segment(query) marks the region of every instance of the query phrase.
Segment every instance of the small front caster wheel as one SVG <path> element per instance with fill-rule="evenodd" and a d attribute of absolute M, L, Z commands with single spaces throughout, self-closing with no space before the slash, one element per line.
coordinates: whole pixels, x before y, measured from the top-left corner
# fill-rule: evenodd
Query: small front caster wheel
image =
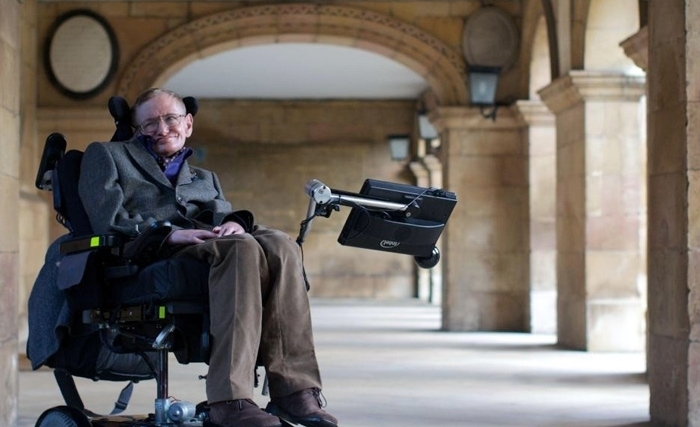
<path fill-rule="evenodd" d="M 58 406 L 44 411 L 37 421 L 34 427 L 91 427 L 91 423 L 88 418 L 83 412 L 76 408 L 67 406 Z"/>

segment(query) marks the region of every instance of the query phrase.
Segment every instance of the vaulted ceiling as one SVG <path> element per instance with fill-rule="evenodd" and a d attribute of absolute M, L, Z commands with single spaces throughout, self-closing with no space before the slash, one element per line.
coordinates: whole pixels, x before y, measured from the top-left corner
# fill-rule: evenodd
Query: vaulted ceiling
<path fill-rule="evenodd" d="M 429 86 L 423 78 L 403 65 L 386 57 L 360 49 L 344 46 L 304 43 L 284 43 L 241 48 L 227 51 L 190 63 L 168 80 L 165 86 L 180 93 L 209 98 L 287 99 L 414 99 Z"/>

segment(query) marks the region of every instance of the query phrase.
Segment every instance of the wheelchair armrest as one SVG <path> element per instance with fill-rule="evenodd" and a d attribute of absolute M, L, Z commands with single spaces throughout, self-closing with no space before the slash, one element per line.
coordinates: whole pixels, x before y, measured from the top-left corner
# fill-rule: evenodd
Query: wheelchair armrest
<path fill-rule="evenodd" d="M 119 235 L 113 234 L 100 234 L 98 235 L 91 235 L 75 237 L 65 241 L 60 244 L 59 249 L 60 253 L 64 255 L 103 248 L 117 248 L 121 246 L 124 240 Z"/>
<path fill-rule="evenodd" d="M 149 227 L 136 238 L 129 240 L 129 237 L 111 233 L 80 236 L 72 238 L 61 243 L 59 249 L 61 254 L 70 254 L 103 248 L 123 248 L 121 256 L 127 260 L 137 261 L 142 261 L 146 259 L 152 260 L 154 256 L 172 230 L 171 224 L 167 221 L 160 221 L 153 224 Z"/>
<path fill-rule="evenodd" d="M 172 231 L 172 224 L 168 221 L 158 221 L 152 224 L 137 237 L 133 240 L 126 242 L 124 246 L 123 257 L 138 264 L 146 264 L 159 259 L 164 245 L 165 240 Z"/>

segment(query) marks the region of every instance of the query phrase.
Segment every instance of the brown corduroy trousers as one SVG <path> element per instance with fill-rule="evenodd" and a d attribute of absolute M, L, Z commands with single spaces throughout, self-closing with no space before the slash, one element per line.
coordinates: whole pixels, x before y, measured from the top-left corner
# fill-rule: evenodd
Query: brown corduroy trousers
<path fill-rule="evenodd" d="M 314 347 L 309 302 L 303 272 L 300 248 L 290 236 L 280 231 L 258 226 L 251 234 L 238 234 L 209 240 L 203 243 L 184 247 L 176 253 L 175 257 L 189 257 L 207 261 L 211 267 L 209 277 L 209 293 L 212 346 L 206 383 L 208 403 L 239 399 L 251 399 L 253 395 L 254 370 L 258 355 L 267 372 L 271 398 L 282 397 L 307 388 L 322 386 Z"/>

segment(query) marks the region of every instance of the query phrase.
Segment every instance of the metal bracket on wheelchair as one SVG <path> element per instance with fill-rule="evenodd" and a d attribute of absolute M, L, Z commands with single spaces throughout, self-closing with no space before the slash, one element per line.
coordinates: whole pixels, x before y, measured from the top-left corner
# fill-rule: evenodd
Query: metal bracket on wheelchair
<path fill-rule="evenodd" d="M 301 224 L 300 232 L 297 238 L 297 243 L 301 246 L 309 231 L 313 219 L 317 216 L 330 217 L 331 211 L 338 211 L 340 206 L 353 207 L 361 206 L 366 208 L 381 209 L 399 212 L 405 217 L 409 218 L 416 213 L 419 207 L 415 202 L 407 204 L 393 202 L 365 197 L 359 194 L 332 189 L 316 179 L 312 179 L 305 185 L 305 192 L 310 198 L 306 218 Z M 438 264 L 440 257 L 440 251 L 435 247 L 429 256 L 414 256 L 415 263 L 422 268 L 431 268 Z"/>
<path fill-rule="evenodd" d="M 152 346 L 154 350 L 162 350 L 170 348 L 170 343 L 167 339 L 170 335 L 175 329 L 175 325 L 171 323 L 164 328 L 158 335 L 153 342 Z"/>
<path fill-rule="evenodd" d="M 407 205 L 367 198 L 356 194 L 334 190 L 317 180 L 313 179 L 306 184 L 305 189 L 306 194 L 310 197 L 306 218 L 302 223 L 299 235 L 296 241 L 300 244 L 303 243 L 310 229 L 311 223 L 316 216 L 330 217 L 332 211 L 338 211 L 341 206 L 360 206 L 383 209 L 387 209 L 403 211 L 407 209 Z"/>

